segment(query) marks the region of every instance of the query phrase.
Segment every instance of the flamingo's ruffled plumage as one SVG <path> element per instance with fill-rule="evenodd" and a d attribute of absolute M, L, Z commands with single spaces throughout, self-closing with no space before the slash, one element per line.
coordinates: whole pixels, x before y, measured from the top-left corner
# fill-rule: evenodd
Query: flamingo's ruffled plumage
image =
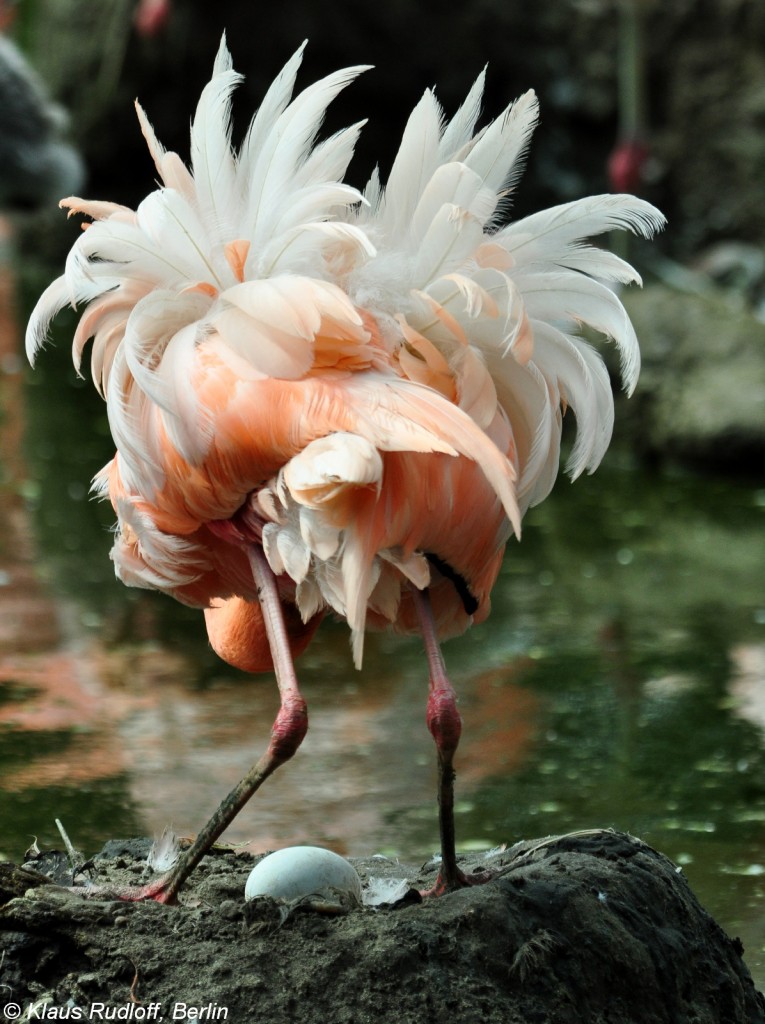
<path fill-rule="evenodd" d="M 91 372 L 106 401 L 117 456 L 97 477 L 97 489 L 110 497 L 120 522 L 113 554 L 119 576 L 129 584 L 161 589 L 188 603 L 219 608 L 207 614 L 213 642 L 232 662 L 251 665 L 221 623 L 257 597 L 239 537 L 257 540 L 305 622 L 329 606 L 349 620 L 359 663 L 365 625 L 411 628 L 412 610 L 403 582 L 430 588 L 441 629 L 452 633 L 485 614 L 507 538 L 528 506 L 548 494 L 558 470 L 562 410 L 573 408 L 579 433 L 567 467 L 572 476 L 596 468 L 609 442 L 614 412 L 609 380 L 599 354 L 576 333 L 585 324 L 614 339 L 621 353 L 625 386 L 631 391 L 640 368 L 636 335 L 618 298 L 605 282 L 638 282 L 632 266 L 582 240 L 618 227 L 649 236 L 664 223 L 659 211 L 630 195 L 603 195 L 569 203 L 500 227 L 502 204 L 515 183 L 537 115 L 536 97 L 529 92 L 476 134 L 483 74 L 449 123 L 429 90 L 412 113 L 385 189 L 375 174 L 363 194 L 343 181 L 362 124 L 315 142 L 327 104 L 364 68 L 354 67 L 326 77 L 291 99 L 302 47 L 273 82 L 237 154 L 231 148 L 230 103 L 239 79 L 223 42 L 191 127 L 191 170 L 160 144 L 140 107 L 139 120 L 163 184 L 134 210 L 115 204 L 70 198 L 61 205 L 93 219 L 70 252 L 64 275 L 48 286 L 31 317 L 26 342 L 33 359 L 55 314 L 66 304 L 86 307 L 73 341 L 76 367 L 92 337 Z"/>

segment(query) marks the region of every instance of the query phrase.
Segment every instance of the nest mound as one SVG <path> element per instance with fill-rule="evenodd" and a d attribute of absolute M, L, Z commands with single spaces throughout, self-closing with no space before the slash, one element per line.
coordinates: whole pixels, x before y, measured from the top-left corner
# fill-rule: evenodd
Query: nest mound
<path fill-rule="evenodd" d="M 421 901 L 415 889 L 433 883 L 433 871 L 378 858 L 352 861 L 362 877 L 407 877 L 413 889 L 397 906 L 376 909 L 305 906 L 282 907 L 267 899 L 244 904 L 244 883 L 256 857 L 217 850 L 198 867 L 176 907 L 84 899 L 42 881 L 27 869 L 4 865 L 5 902 L 0 911 L 0 982 L 22 1008 L 46 1000 L 46 1008 L 82 1008 L 82 1020 L 97 1006 L 112 1008 L 118 1019 L 189 1019 L 348 1024 L 385 1021 L 410 1024 L 447 1019 L 451 1024 L 515 1024 L 713 1022 L 765 1022 L 765 999 L 755 990 L 738 941 L 730 939 L 699 904 L 679 869 L 663 856 L 630 835 L 601 831 L 520 843 L 490 860 L 496 879 L 437 899 Z M 99 883 L 134 885 L 145 868 L 146 843 L 109 843 L 95 860 Z M 461 863 L 466 873 L 486 865 L 472 856 Z"/>

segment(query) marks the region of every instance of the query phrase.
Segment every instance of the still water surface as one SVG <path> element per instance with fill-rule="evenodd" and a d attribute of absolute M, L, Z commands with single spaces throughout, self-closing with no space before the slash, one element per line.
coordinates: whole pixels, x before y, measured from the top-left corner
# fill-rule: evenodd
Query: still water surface
<path fill-rule="evenodd" d="M 562 478 L 550 500 L 527 516 L 522 544 L 510 546 L 489 621 L 444 648 L 459 693 L 465 729 L 458 757 L 458 837 L 464 849 L 591 827 L 612 827 L 633 833 L 673 858 L 709 911 L 745 943 L 747 963 L 761 986 L 765 985 L 765 571 L 762 554 L 765 490 L 753 485 L 676 473 L 649 474 L 630 466 L 617 445 L 598 474 L 572 485 Z M 25 372 L 6 340 L 3 352 L 0 488 L 0 856 L 18 859 L 36 835 L 40 844 L 59 844 L 53 819 L 62 818 L 75 844 L 90 854 L 111 836 L 158 833 L 170 823 L 182 834 L 193 833 L 265 745 L 277 703 L 273 679 L 245 677 L 222 665 L 207 647 L 201 615 L 160 596 L 125 589 L 114 581 L 108 558 L 110 511 L 88 500 L 87 481 L 111 453 L 102 408 L 89 383 L 74 384 L 65 344 L 44 354 L 34 375 Z M 433 748 L 424 723 L 426 664 L 417 640 L 370 636 L 361 674 L 352 669 L 345 628 L 327 622 L 299 665 L 311 715 L 309 736 L 295 760 L 271 779 L 226 835 L 256 851 L 297 842 L 324 844 L 348 855 L 385 852 L 423 858 L 437 847 Z"/>

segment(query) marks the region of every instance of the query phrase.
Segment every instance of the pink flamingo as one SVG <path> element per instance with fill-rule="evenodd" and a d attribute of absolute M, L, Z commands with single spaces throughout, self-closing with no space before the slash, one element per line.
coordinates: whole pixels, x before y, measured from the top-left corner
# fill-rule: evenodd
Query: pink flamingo
<path fill-rule="evenodd" d="M 634 387 L 640 363 L 635 333 L 618 298 L 603 281 L 640 281 L 631 265 L 581 240 L 618 227 L 649 236 L 664 223 L 657 209 L 629 195 L 603 195 L 571 202 L 500 227 L 537 115 L 537 98 L 529 91 L 475 135 L 484 74 L 449 123 L 430 90 L 412 112 L 385 188 L 375 172 L 363 193 L 342 181 L 362 123 L 315 142 L 326 106 L 364 67 L 342 69 L 292 97 L 302 46 L 271 85 L 238 153 L 231 147 L 230 98 L 239 79 L 223 39 L 191 128 L 191 170 L 160 144 L 140 106 L 138 118 L 163 184 L 134 210 L 113 203 L 69 198 L 61 205 L 91 219 L 69 254 L 65 273 L 45 290 L 29 322 L 26 347 L 33 360 L 56 313 L 65 305 L 86 306 L 73 340 L 77 368 L 90 338 L 92 378 L 105 399 L 117 455 L 95 478 L 95 490 L 111 500 L 119 521 L 112 556 L 122 582 L 163 591 L 204 611 L 210 642 L 224 660 L 249 672 L 275 670 L 281 701 L 268 748 L 165 877 L 125 897 L 172 902 L 192 869 L 264 780 L 296 752 L 307 730 L 307 709 L 292 665 L 327 611 L 348 621 L 355 664 L 361 668 L 365 629 L 390 628 L 423 636 L 431 676 L 426 719 L 437 748 L 442 862 L 435 894 L 467 883 L 456 862 L 453 814 L 453 759 L 462 726 L 438 641 L 485 619 L 506 543 L 528 507 L 548 495 L 558 471 L 562 414 L 573 408 L 579 432 L 567 466 L 572 476 L 595 469 L 609 444 L 614 410 L 609 378 L 599 354 L 576 333 L 583 323 L 614 339 L 621 353 L 625 386 Z"/>

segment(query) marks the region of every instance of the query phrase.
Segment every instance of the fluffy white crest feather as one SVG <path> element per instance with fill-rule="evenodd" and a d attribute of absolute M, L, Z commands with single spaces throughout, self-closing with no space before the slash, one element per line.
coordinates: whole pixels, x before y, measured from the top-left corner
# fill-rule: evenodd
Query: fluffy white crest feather
<path fill-rule="evenodd" d="M 577 246 L 585 239 L 614 230 L 628 230 L 648 238 L 664 226 L 664 219 L 660 212 L 646 202 L 631 195 L 617 194 L 603 194 L 577 200 L 530 215 L 499 230 L 494 238 L 514 255 L 518 261 L 528 266 L 536 262 L 547 265 L 552 259 L 556 261 L 567 254 L 570 246 Z"/>
<path fill-rule="evenodd" d="M 495 210 L 497 202 L 496 192 L 484 185 L 483 178 L 464 164 L 457 162 L 452 162 L 438 167 L 423 190 L 412 218 L 411 233 L 413 239 L 423 239 L 434 220 L 444 206 L 451 206 L 471 214 L 482 226 L 486 224 Z"/>
<path fill-rule="evenodd" d="M 439 146 L 439 161 L 443 164 L 457 160 L 460 152 L 472 139 L 480 112 L 482 99 L 485 86 L 486 68 L 484 68 L 473 84 L 465 100 L 454 116 L 445 127 Z"/>
<path fill-rule="evenodd" d="M 316 267 L 317 255 L 323 257 L 325 269 L 339 275 L 365 263 L 370 258 L 376 255 L 376 251 L 366 233 L 354 225 L 322 221 L 296 226 L 265 245 L 258 263 L 258 269 L 262 275 L 268 277 L 286 273 L 301 274 Z"/>
<path fill-rule="evenodd" d="M 211 225 L 217 239 L 226 240 L 236 233 L 239 198 L 237 188 L 235 159 L 231 147 L 231 95 L 242 77 L 231 68 L 231 58 L 222 39 L 215 63 L 212 80 L 203 88 L 191 129 L 191 151 L 192 171 L 200 214 L 204 221 Z"/>
<path fill-rule="evenodd" d="M 248 197 L 244 214 L 244 224 L 246 232 L 256 246 L 269 237 L 286 200 L 291 194 L 291 187 L 295 177 L 307 159 L 328 105 L 346 85 L 369 66 L 356 66 L 330 75 L 306 89 L 281 113 L 256 154 L 249 153 L 247 162 L 242 164 L 247 174 L 247 189 Z M 336 144 L 347 152 L 345 141 L 336 137 Z"/>
<path fill-rule="evenodd" d="M 282 113 L 289 103 L 293 93 L 297 76 L 303 58 L 306 42 L 305 40 L 286 64 L 269 88 L 258 110 L 251 121 L 241 150 L 239 162 L 240 172 L 246 179 L 250 177 L 253 164 L 258 158 Z"/>
<path fill-rule="evenodd" d="M 618 346 L 622 360 L 622 373 L 629 394 L 634 389 L 640 366 L 640 353 L 635 332 L 623 306 L 614 293 L 605 285 L 587 276 L 563 271 L 516 275 L 515 280 L 522 294 L 527 313 L 534 329 L 536 322 L 560 325 L 570 329 L 585 324 L 613 339 Z"/>
<path fill-rule="evenodd" d="M 465 163 L 481 177 L 487 187 L 494 189 L 497 193 L 506 192 L 512 187 L 522 171 L 522 162 L 538 118 L 538 102 L 535 94 L 531 89 L 512 104 L 477 137 L 475 143 L 470 145 L 464 159 Z"/>
<path fill-rule="evenodd" d="M 409 117 L 399 149 L 393 163 L 385 190 L 376 212 L 378 229 L 390 239 L 405 237 L 416 207 L 431 177 L 438 167 L 438 149 L 442 127 L 442 110 L 431 91 L 427 90 Z"/>

